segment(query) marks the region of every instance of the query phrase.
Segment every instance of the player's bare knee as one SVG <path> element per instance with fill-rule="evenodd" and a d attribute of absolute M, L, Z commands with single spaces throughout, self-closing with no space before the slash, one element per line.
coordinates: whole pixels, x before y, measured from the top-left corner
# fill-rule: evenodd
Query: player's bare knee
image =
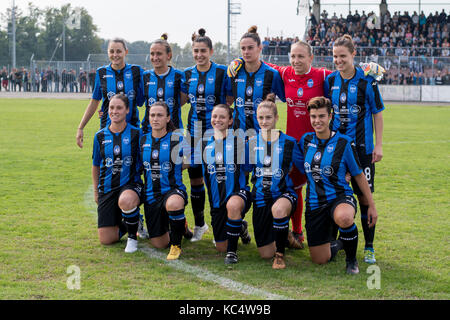
<path fill-rule="evenodd" d="M 166 210 L 169 211 L 173 211 L 182 210 L 184 207 L 184 199 L 177 195 L 173 195 L 169 197 L 166 202 Z"/>

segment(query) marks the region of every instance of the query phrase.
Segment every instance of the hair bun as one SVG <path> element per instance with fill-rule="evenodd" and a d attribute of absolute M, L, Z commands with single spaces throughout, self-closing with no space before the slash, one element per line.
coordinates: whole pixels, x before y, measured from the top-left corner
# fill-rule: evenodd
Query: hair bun
<path fill-rule="evenodd" d="M 198 34 L 202 37 L 204 37 L 206 33 L 206 30 L 204 28 L 200 28 L 198 31 Z"/>
<path fill-rule="evenodd" d="M 257 31 L 257 27 L 258 26 L 254 25 L 252 26 L 248 29 L 248 33 L 255 33 L 256 35 Z"/>
<path fill-rule="evenodd" d="M 161 36 L 161 40 L 162 39 L 167 41 L 168 39 L 168 34 L 167 33 L 163 33 Z"/>
<path fill-rule="evenodd" d="M 276 99 L 276 95 L 274 93 L 270 93 L 266 96 L 265 101 L 267 101 L 275 103 Z"/>

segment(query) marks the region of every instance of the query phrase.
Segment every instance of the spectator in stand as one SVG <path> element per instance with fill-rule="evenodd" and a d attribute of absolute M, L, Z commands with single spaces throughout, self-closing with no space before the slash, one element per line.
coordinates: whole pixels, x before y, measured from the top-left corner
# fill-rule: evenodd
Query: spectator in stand
<path fill-rule="evenodd" d="M 59 85 L 60 83 L 60 75 L 57 68 L 54 72 L 54 76 L 55 90 L 53 91 L 58 92 L 60 91 Z"/>
<path fill-rule="evenodd" d="M 61 74 L 61 80 L 62 88 L 61 92 L 67 92 L 68 75 L 67 74 L 66 69 L 63 69 L 62 73 Z"/>
<path fill-rule="evenodd" d="M 95 69 L 91 69 L 91 71 L 90 71 L 88 76 L 89 82 L 90 91 L 91 93 L 94 89 L 95 82 L 95 78 L 96 74 Z"/>

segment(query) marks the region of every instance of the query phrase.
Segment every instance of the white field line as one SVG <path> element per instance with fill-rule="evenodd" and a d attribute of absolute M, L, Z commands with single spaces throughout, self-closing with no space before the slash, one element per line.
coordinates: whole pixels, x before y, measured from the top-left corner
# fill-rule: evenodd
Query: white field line
<path fill-rule="evenodd" d="M 291 300 L 291 298 L 276 294 L 224 277 L 215 274 L 203 268 L 190 265 L 180 260 L 170 261 L 166 260 L 166 254 L 141 244 L 139 246 L 139 250 L 144 253 L 147 257 L 161 261 L 175 269 L 184 273 L 188 273 L 196 277 L 205 281 L 212 282 L 224 288 L 241 294 L 258 296 L 268 300 Z M 92 185 L 90 185 L 84 195 L 84 205 L 93 215 L 97 214 L 95 203 L 93 200 L 93 192 Z"/>

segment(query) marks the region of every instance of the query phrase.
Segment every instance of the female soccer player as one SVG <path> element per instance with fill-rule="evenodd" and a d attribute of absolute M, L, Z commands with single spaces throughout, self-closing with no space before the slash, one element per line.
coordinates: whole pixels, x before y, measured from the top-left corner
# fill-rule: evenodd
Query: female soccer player
<path fill-rule="evenodd" d="M 283 83 L 279 74 L 276 70 L 263 63 L 260 59 L 262 48 L 260 37 L 257 33 L 257 27 L 253 26 L 241 37 L 240 44 L 240 48 L 245 62 L 244 67 L 239 70 L 236 75 L 228 79 L 234 101 L 234 110 L 233 129 L 242 129 L 242 133 L 249 137 L 254 136 L 258 133 L 260 128 L 256 116 L 256 111 L 259 104 L 266 98 L 269 93 L 275 93 L 284 103 L 285 97 Z"/>
<path fill-rule="evenodd" d="M 275 128 L 278 120 L 278 115 L 274 94 L 270 94 L 257 108 L 257 120 L 261 130 L 257 136 L 249 139 L 246 153 L 249 157 L 244 167 L 246 171 L 252 171 L 253 222 L 255 239 L 261 258 L 274 258 L 273 269 L 282 269 L 286 267 L 284 259 L 285 248 L 288 237 L 289 217 L 295 210 L 297 202 L 297 197 L 293 188 L 293 184 L 288 174 L 294 163 L 297 167 L 302 164 L 300 160 L 300 154 L 296 140 Z"/>
<path fill-rule="evenodd" d="M 244 163 L 245 159 L 245 145 L 243 141 L 237 138 L 229 128 L 232 126 L 232 109 L 228 106 L 224 104 L 219 104 L 212 109 L 211 122 L 215 134 L 207 141 L 203 143 L 202 150 L 204 150 L 203 175 L 207 186 L 211 210 L 212 224 L 216 249 L 221 252 L 227 252 L 225 259 L 225 264 L 229 264 L 238 263 L 237 250 L 238 240 L 240 235 L 245 214 L 249 209 L 251 205 L 251 197 L 250 190 L 246 182 L 247 180 L 244 172 L 241 167 Z"/>
<path fill-rule="evenodd" d="M 143 165 L 145 181 L 144 192 L 144 204 L 145 216 L 151 244 L 157 248 L 165 248 L 171 243 L 170 251 L 166 259 L 171 260 L 178 259 L 181 253 L 181 241 L 186 229 L 186 221 L 184 212 L 187 201 L 186 189 L 182 181 L 183 136 L 173 132 L 176 128 L 171 121 L 170 110 L 166 102 L 158 101 L 149 107 L 149 123 L 152 131 L 142 136 L 140 143 L 140 158 Z"/>
<path fill-rule="evenodd" d="M 325 95 L 330 98 L 334 109 L 333 118 L 331 125 L 331 129 L 346 135 L 355 141 L 359 160 L 372 192 L 374 192 L 375 163 L 380 161 L 383 156 L 382 148 L 383 118 L 382 113 L 384 106 L 376 81 L 371 77 L 365 76 L 362 69 L 354 66 L 354 59 L 356 52 L 352 38 L 348 35 L 344 35 L 336 40 L 333 47 L 333 59 L 337 70 L 328 76 L 325 83 Z M 353 180 L 352 185 L 359 201 L 361 213 L 361 221 L 363 228 L 365 240 L 365 262 L 370 263 L 376 263 L 373 245 L 375 226 L 370 220 L 368 214 L 369 199 L 358 187 L 357 183 Z M 375 127 L 375 146 L 373 140 L 373 127 Z"/>
<path fill-rule="evenodd" d="M 198 34 L 194 33 L 192 37 L 192 52 L 196 65 L 186 69 L 184 72 L 185 76 L 186 89 L 191 107 L 188 117 L 187 129 L 190 136 L 191 147 L 196 146 L 204 137 L 206 140 L 205 134 L 210 136 L 212 131 L 211 122 L 211 113 L 214 105 L 226 103 L 227 83 L 226 66 L 216 64 L 210 59 L 214 52 L 211 39 L 205 35 L 206 31 L 203 29 L 199 29 Z M 205 191 L 203 178 L 201 153 L 195 154 L 194 148 L 192 148 L 191 161 L 190 166 L 188 170 L 191 184 L 191 203 L 195 221 L 194 234 L 191 241 L 199 241 L 209 228 L 204 219 Z"/>
<path fill-rule="evenodd" d="M 111 122 L 108 126 L 97 132 L 94 139 L 92 172 L 95 200 L 98 205 L 98 233 L 101 244 L 111 244 L 118 241 L 124 233 L 128 231 L 128 241 L 124 252 L 131 253 L 137 251 L 137 242 L 136 235 L 138 228 L 140 199 L 143 185 L 140 176 L 139 148 L 140 130 L 126 122 L 126 118 L 129 111 L 129 98 L 123 94 L 116 94 L 109 102 L 108 114 Z M 125 224 L 121 222 L 123 217 Z"/>
<path fill-rule="evenodd" d="M 306 133 L 301 139 L 299 144 L 303 166 L 298 169 L 307 176 L 308 183 L 306 193 L 306 208 L 305 215 L 308 244 L 312 261 L 319 264 L 327 263 L 334 257 L 339 249 L 343 247 L 346 253 L 346 270 L 350 275 L 359 273 L 356 255 L 358 240 L 358 231 L 354 219 L 356 212 L 356 202 L 353 196 L 353 191 L 346 180 L 346 172 L 350 173 L 362 192 L 368 198 L 368 214 L 370 218 L 370 226 L 375 225 L 377 218 L 376 208 L 366 179 L 360 165 L 353 140 L 339 132 L 331 131 L 329 125 L 332 118 L 331 111 L 331 101 L 323 97 L 317 97 L 310 100 L 308 108 L 314 133 Z M 339 226 L 340 236 L 338 241 L 333 238 L 332 231 L 334 223 Z"/>
<path fill-rule="evenodd" d="M 149 122 L 148 111 L 150 106 L 157 101 L 164 101 L 169 107 L 171 116 L 171 120 L 175 127 L 182 129 L 183 127 L 181 116 L 181 107 L 187 102 L 187 95 L 182 91 L 185 91 L 184 84 L 184 75 L 182 71 L 176 69 L 169 65 L 172 57 L 172 49 L 167 41 L 168 37 L 167 34 L 163 34 L 160 39 L 153 41 L 150 47 L 150 59 L 153 66 L 152 70 L 145 71 L 143 77 L 143 83 L 145 104 L 146 108 L 145 115 L 142 121 L 142 127 L 143 133 L 149 132 Z"/>
<path fill-rule="evenodd" d="M 129 100 L 130 109 L 127 115 L 126 121 L 135 127 L 139 127 L 139 113 L 137 107 L 143 105 L 143 89 L 141 83 L 141 78 L 144 71 L 140 66 L 127 64 L 125 60 L 128 50 L 125 40 L 118 38 L 113 38 L 108 45 L 108 56 L 110 64 L 97 69 L 93 94 L 80 123 L 78 127 L 76 136 L 77 144 L 81 149 L 83 146 L 83 130 L 96 111 L 101 99 L 102 101 L 101 111 L 102 113 L 100 124 L 101 129 L 107 126 L 110 122 L 108 109 L 111 98 L 116 94 L 121 93 L 126 94 Z"/>

